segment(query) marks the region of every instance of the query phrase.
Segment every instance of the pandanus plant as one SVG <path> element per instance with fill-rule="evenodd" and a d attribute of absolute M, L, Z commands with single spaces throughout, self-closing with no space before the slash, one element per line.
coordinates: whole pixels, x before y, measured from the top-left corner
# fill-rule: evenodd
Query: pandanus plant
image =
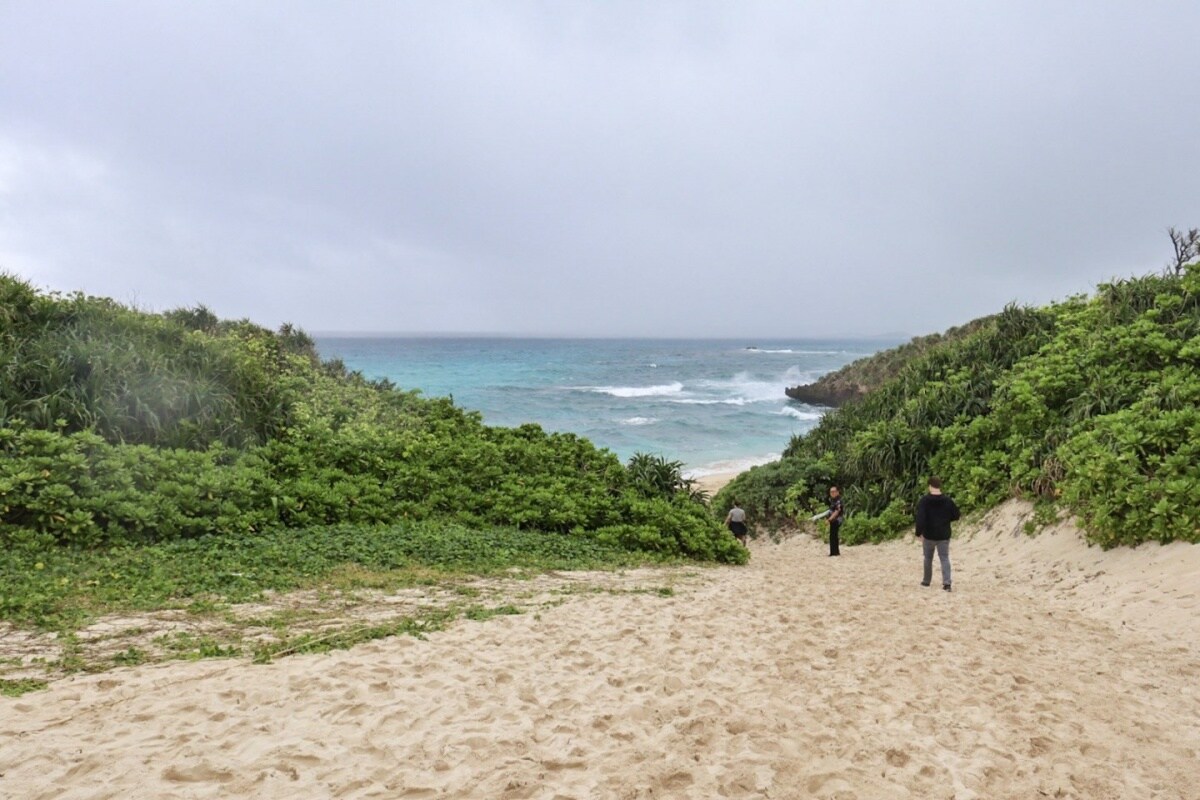
<path fill-rule="evenodd" d="M 659 496 L 669 498 L 682 494 L 694 500 L 701 501 L 707 500 L 707 493 L 697 487 L 694 479 L 683 477 L 683 462 L 668 460 L 662 456 L 638 452 L 630 458 L 626 468 L 631 483 L 642 494 L 649 497 Z"/>

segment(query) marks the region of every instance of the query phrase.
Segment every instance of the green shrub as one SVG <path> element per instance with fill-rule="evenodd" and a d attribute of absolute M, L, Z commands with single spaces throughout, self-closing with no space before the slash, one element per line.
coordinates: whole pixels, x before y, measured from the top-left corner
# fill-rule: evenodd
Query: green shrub
<path fill-rule="evenodd" d="M 0 514 L 0 545 L 29 547 L 60 545 L 88 548 L 154 543 L 341 525 L 384 526 L 406 521 L 511 527 L 552 536 L 605 539 L 658 554 L 740 562 L 745 557 L 680 472 L 681 464 L 656 456 L 638 456 L 626 469 L 613 454 L 571 434 L 549 434 L 532 424 L 509 429 L 485 427 L 479 414 L 347 371 L 340 362 L 320 363 L 308 334 L 288 324 L 274 333 L 246 321 L 224 322 L 203 306 L 156 315 L 137 312 L 100 297 L 42 295 L 20 280 L 0 274 Z"/>
<path fill-rule="evenodd" d="M 351 525 L 304 529 L 280 529 L 237 536 L 213 536 L 91 551 L 63 547 L 11 546 L 0 552 L 0 620 L 48 628 L 71 629 L 86 621 L 98 609 L 150 609 L 180 606 L 198 599 L 243 602 L 259 598 L 264 591 L 284 591 L 307 586 L 348 565 L 382 573 L 414 567 L 454 573 L 490 574 L 516 566 L 553 569 L 581 569 L 616 566 L 636 561 L 626 552 L 595 537 L 550 534 L 505 528 L 481 528 L 425 521 L 367 528 Z"/>
<path fill-rule="evenodd" d="M 734 492 L 752 517 L 779 518 L 819 505 L 830 482 L 842 486 L 848 512 L 843 532 L 846 541 L 874 541 L 910 528 L 910 514 L 929 474 L 939 474 L 963 510 L 985 508 L 1009 496 L 1028 497 L 1047 507 L 1059 504 L 1079 515 L 1092 540 L 1106 546 L 1176 538 L 1200 542 L 1200 490 L 1197 416 L 1200 389 L 1200 264 L 1191 264 L 1180 275 L 1147 277 L 1103 284 L 1093 298 L 1077 297 L 1043 309 L 1009 308 L 956 337 L 923 349 L 902 366 L 888 363 L 893 378 L 862 398 L 830 413 L 808 435 L 793 438 L 780 462 L 744 473 L 716 498 L 718 507 Z"/>

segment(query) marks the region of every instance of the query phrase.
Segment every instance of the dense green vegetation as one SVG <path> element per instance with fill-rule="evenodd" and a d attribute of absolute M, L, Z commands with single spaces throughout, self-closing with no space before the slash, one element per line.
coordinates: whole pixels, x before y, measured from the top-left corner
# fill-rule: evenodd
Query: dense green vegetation
<path fill-rule="evenodd" d="M 209 553 L 235 549 L 248 557 L 269 542 L 298 551 L 335 540 L 351 524 L 362 539 L 429 541 L 428 531 L 466 530 L 501 553 L 533 548 L 530 533 L 545 537 L 534 551 L 594 547 L 615 564 L 630 550 L 651 558 L 687 557 L 741 563 L 746 556 L 684 480 L 646 480 L 646 458 L 626 469 L 613 454 L 573 435 L 546 433 L 540 427 L 492 428 L 446 399 L 429 399 L 319 360 L 309 336 L 288 325 L 276 333 L 244 321 L 221 321 L 203 307 L 149 315 L 102 298 L 41 293 L 15 277 L 0 275 L 0 538 L 6 587 L 0 615 L 25 619 L 24 604 L 40 590 L 15 576 L 32 563 L 55 564 L 81 550 L 96 563 L 125 547 L 198 547 Z M 349 548 L 342 556 L 353 561 L 360 553 Z M 53 580 L 46 567 L 34 579 Z"/>
<path fill-rule="evenodd" d="M 539 532 L 498 529 L 477 529 L 454 524 L 407 523 L 366 530 L 362 526 L 340 525 L 311 529 L 280 529 L 238 537 L 206 537 L 90 550 L 60 546 L 42 551 L 18 549 L 0 561 L 0 617 L 25 627 L 71 630 L 88 623 L 96 614 L 117 611 L 146 611 L 201 603 L 206 605 L 244 602 L 257 598 L 264 590 L 283 591 L 329 582 L 349 565 L 357 567 L 353 573 L 384 585 L 409 585 L 432 576 L 507 574 L 514 568 L 533 570 L 607 567 L 638 562 L 638 555 L 588 537 L 546 535 Z"/>
<path fill-rule="evenodd" d="M 1096 294 L 1037 309 L 1011 307 L 985 320 L 966 336 L 953 337 L 911 355 L 888 381 L 861 399 L 828 414 L 814 431 L 793 439 L 780 461 L 744 473 L 715 498 L 717 510 L 725 509 L 734 495 L 760 521 L 779 521 L 820 507 L 830 484 L 841 485 L 850 512 L 841 535 L 846 542 L 877 541 L 911 528 L 912 510 L 929 474 L 939 474 L 963 509 L 983 509 L 1011 496 L 1031 497 L 1045 509 L 1061 508 L 1079 516 L 1091 540 L 1104 546 L 1179 539 L 1200 542 L 1200 279 L 1200 262 L 1170 274 L 1118 281 L 1100 286 Z"/>

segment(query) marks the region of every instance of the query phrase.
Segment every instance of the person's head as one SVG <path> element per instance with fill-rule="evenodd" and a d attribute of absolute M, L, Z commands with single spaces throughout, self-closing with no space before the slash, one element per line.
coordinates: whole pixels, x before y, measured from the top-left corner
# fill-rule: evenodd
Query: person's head
<path fill-rule="evenodd" d="M 832 498 L 836 498 L 840 496 L 840 490 L 838 486 L 834 485 L 835 486 L 830 486 L 829 492 Z"/>
<path fill-rule="evenodd" d="M 937 476 L 930 476 L 928 483 L 928 487 L 931 493 L 940 493 L 942 488 L 942 480 Z"/>
<path fill-rule="evenodd" d="M 732 507 L 736 508 L 740 506 L 736 498 L 731 501 Z"/>

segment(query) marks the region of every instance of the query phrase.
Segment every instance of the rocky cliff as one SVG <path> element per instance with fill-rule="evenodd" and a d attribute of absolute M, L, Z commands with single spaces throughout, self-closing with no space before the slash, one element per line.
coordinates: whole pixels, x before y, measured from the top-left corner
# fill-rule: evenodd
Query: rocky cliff
<path fill-rule="evenodd" d="M 823 377 L 813 384 L 801 385 L 786 388 L 785 393 L 790 398 L 810 405 L 836 407 L 865 394 L 871 387 L 865 384 L 840 376 L 840 371 Z"/>

